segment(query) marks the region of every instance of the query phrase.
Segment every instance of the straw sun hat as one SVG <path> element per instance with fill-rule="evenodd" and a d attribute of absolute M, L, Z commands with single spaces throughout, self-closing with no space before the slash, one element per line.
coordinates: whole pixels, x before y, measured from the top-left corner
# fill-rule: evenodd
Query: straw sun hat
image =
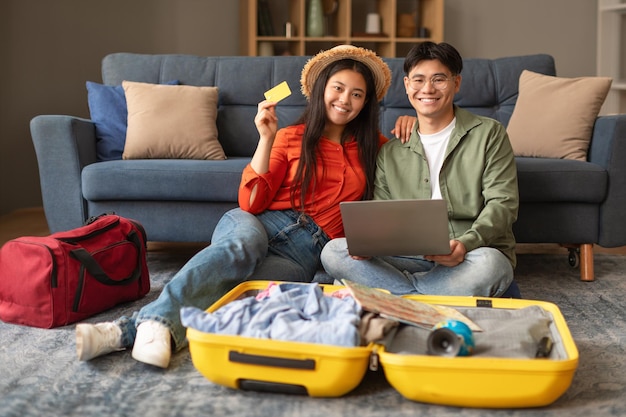
<path fill-rule="evenodd" d="M 305 65 L 302 71 L 301 80 L 301 91 L 305 97 L 309 98 L 313 86 L 323 69 L 332 63 L 344 59 L 351 59 L 365 64 L 371 71 L 374 77 L 376 89 L 376 96 L 378 101 L 382 100 L 386 93 L 391 83 L 391 72 L 387 64 L 373 51 L 351 45 L 339 45 L 325 51 L 320 52 L 309 60 Z"/>

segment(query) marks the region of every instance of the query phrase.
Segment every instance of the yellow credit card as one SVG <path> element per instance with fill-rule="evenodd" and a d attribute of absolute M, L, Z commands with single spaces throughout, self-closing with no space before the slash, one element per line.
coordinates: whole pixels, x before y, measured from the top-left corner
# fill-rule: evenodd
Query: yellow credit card
<path fill-rule="evenodd" d="M 291 95 L 291 91 L 286 81 L 284 81 L 279 84 L 264 93 L 266 100 L 276 102 L 278 102 Z"/>

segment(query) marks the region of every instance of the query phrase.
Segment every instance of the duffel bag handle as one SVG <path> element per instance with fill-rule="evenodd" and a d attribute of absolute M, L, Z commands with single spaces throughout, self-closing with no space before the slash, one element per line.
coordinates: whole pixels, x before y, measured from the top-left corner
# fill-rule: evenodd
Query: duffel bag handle
<path fill-rule="evenodd" d="M 135 281 L 141 276 L 142 260 L 142 249 L 141 242 L 136 232 L 133 231 L 128 235 L 127 240 L 133 244 L 137 250 L 137 260 L 135 268 L 131 275 L 121 280 L 113 280 L 108 275 L 100 266 L 97 261 L 93 258 L 89 252 L 82 248 L 71 250 L 70 255 L 79 261 L 92 276 L 98 281 L 103 284 L 111 286 L 117 286 L 126 285 Z"/>

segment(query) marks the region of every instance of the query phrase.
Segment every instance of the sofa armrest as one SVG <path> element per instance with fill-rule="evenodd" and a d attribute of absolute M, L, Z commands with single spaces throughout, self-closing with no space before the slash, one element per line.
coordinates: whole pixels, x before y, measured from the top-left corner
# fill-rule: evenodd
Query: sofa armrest
<path fill-rule="evenodd" d="M 44 210 L 50 231 L 54 232 L 68 230 L 82 225 L 86 218 L 86 203 L 82 196 L 81 179 L 81 172 L 84 166 L 96 162 L 96 147 L 95 126 L 92 121 L 71 116 L 55 115 L 41 115 L 33 118 L 30 124 L 31 135 L 37 157 Z"/>
<path fill-rule="evenodd" d="M 626 245 L 626 222 L 622 221 L 626 209 L 626 114 L 619 115 L 601 116 L 597 118 L 594 128 L 588 156 L 588 161 L 604 167 L 608 172 L 608 186 L 607 197 L 600 207 L 599 239 L 598 244 L 604 247 L 614 247 Z"/>

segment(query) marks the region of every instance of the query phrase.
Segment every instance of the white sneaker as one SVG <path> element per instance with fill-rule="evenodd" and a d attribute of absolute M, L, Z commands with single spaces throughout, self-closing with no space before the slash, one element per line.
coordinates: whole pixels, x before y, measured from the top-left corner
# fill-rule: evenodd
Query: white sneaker
<path fill-rule="evenodd" d="M 167 368 L 169 364 L 171 356 L 171 335 L 169 329 L 161 323 L 154 321 L 147 321 L 140 324 L 137 328 L 137 332 L 132 353 L 132 357 L 138 361 L 163 368 Z"/>
<path fill-rule="evenodd" d="M 120 327 L 110 321 L 103 323 L 99 323 L 94 325 L 85 323 L 76 325 L 76 349 L 79 361 L 87 361 L 99 356 L 124 349 L 121 343 L 122 332 Z"/>

